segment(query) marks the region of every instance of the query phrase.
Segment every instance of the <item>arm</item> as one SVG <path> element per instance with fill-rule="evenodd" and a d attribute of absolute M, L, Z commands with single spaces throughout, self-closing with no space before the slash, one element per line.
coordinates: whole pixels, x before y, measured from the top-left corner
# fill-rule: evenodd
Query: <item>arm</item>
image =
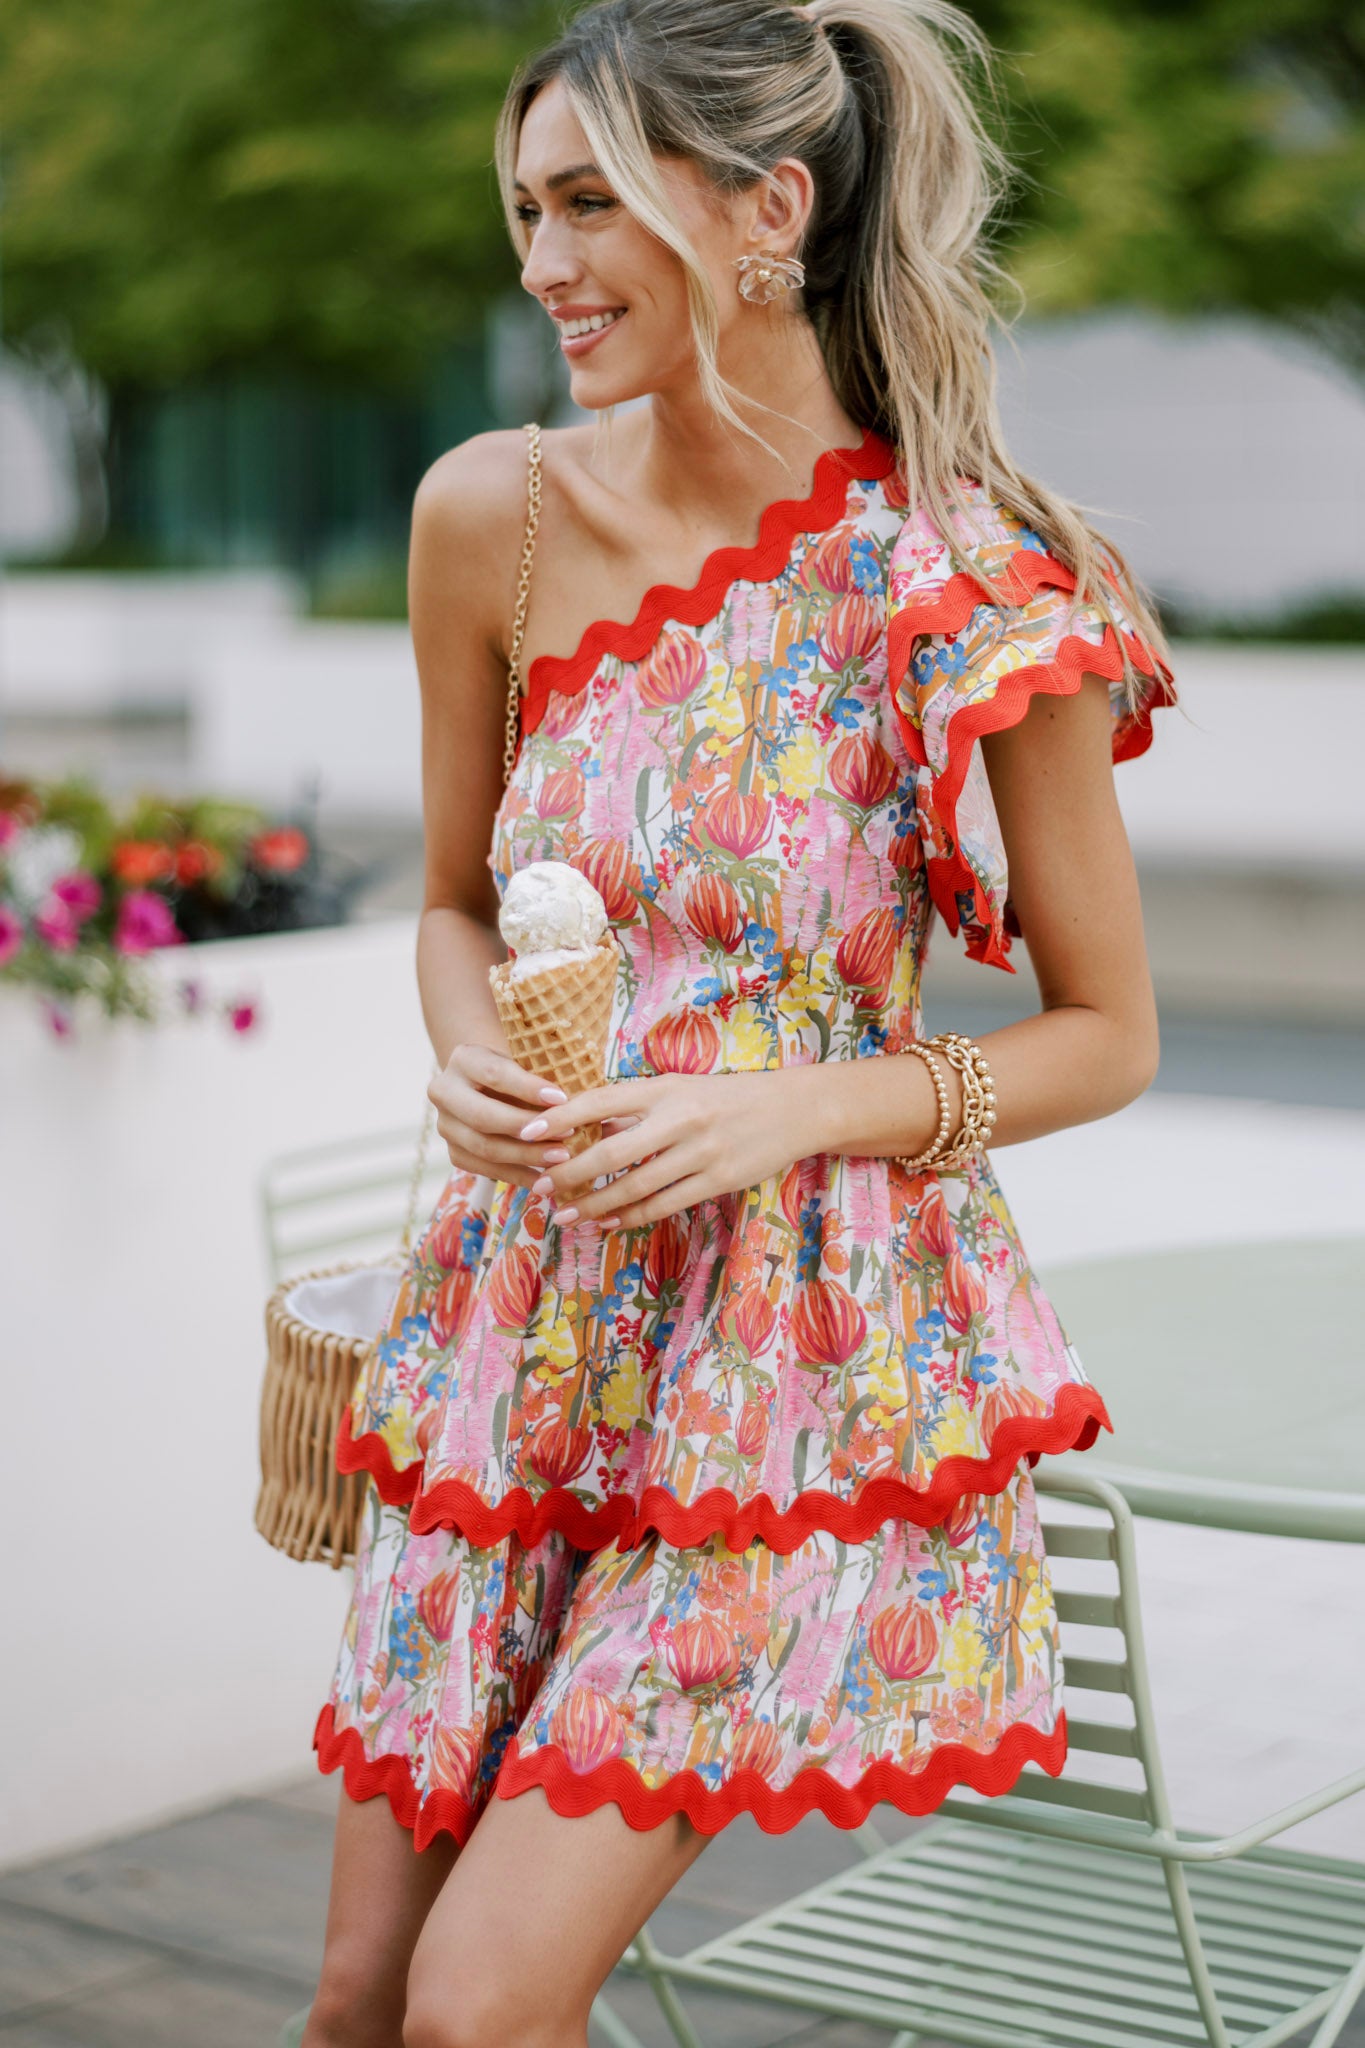
<path fill-rule="evenodd" d="M 424 895 L 417 936 L 417 975 L 423 1014 L 440 1071 L 427 1091 L 438 1110 L 437 1126 L 455 1167 L 529 1184 L 549 1158 L 568 1156 L 562 1147 L 522 1144 L 515 1135 L 535 1107 L 565 1098 L 511 1062 L 488 983 L 488 967 L 506 956 L 496 925 L 497 895 L 486 857 L 503 780 L 502 760 L 510 630 L 525 508 L 526 445 L 520 432 L 480 434 L 442 457 L 423 478 L 414 501 L 408 580 L 409 612 L 421 693 L 424 848 Z"/>
<path fill-rule="evenodd" d="M 1011 895 L 1039 984 L 1042 1011 L 979 1038 L 995 1076 L 999 1109 L 992 1146 L 1016 1143 L 1108 1115 L 1143 1093 L 1156 1074 L 1159 1040 L 1137 880 L 1114 786 L 1106 683 L 1088 675 L 1073 696 L 1038 695 L 1018 725 L 984 737 L 981 745 L 1008 859 Z M 914 1153 L 935 1128 L 931 1083 L 904 1077 L 920 1106 L 919 1143 L 876 1142 L 877 1086 L 854 1065 L 838 1077 L 834 1151 Z M 907 1057 L 892 1063 L 907 1069 L 920 1063 Z"/>
<path fill-rule="evenodd" d="M 980 1041 L 995 1074 L 999 1111 L 992 1144 L 1015 1143 L 1112 1113 L 1144 1091 L 1156 1072 L 1158 1036 L 1136 878 L 1114 788 L 1106 684 L 1088 675 L 1072 697 L 1039 695 L 1018 724 L 981 741 L 1007 854 L 1013 900 L 1041 989 L 1040 1013 L 984 1035 Z M 637 1224 L 784 1170 L 794 1158 L 818 1151 L 863 1155 L 912 1155 L 927 1146 L 938 1121 L 931 1080 L 919 1059 L 902 1057 L 822 1063 L 770 1072 L 697 1078 L 667 1076 L 591 1091 L 544 1117 L 547 1137 L 599 1115 L 639 1118 L 540 1183 L 585 1216 Z M 644 1161 L 610 1187 L 590 1193 L 592 1178 Z M 948 1070 L 954 1125 L 961 1119 L 960 1080 Z"/>

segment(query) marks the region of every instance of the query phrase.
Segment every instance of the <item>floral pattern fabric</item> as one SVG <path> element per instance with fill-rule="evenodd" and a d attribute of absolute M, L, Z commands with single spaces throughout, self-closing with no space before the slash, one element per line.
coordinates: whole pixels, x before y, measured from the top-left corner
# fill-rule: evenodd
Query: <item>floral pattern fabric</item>
<path fill-rule="evenodd" d="M 814 1803 L 854 1816 L 875 1795 L 920 1811 L 955 1780 L 1001 1791 L 1029 1756 L 1058 1769 L 1065 1748 L 1056 1632 L 1026 1466 L 1042 1451 L 1087 1445 L 1109 1418 L 1032 1270 L 987 1154 L 954 1173 L 908 1173 L 892 1160 L 809 1155 L 780 1177 L 634 1232 L 552 1224 L 549 1203 L 499 1181 L 453 1174 L 409 1263 L 389 1322 L 343 1424 L 338 1460 L 375 1476 L 347 1639 L 318 1733 L 319 1753 L 418 1827 L 465 1831 L 485 1794 L 539 1782 L 563 1812 L 613 1797 L 640 1826 L 679 1803 L 718 1822 L 743 1807 L 784 1826 Z M 749 1071 L 894 1053 L 923 1032 L 918 983 L 936 907 L 979 958 L 1006 966 L 1007 880 L 974 736 L 1023 715 L 1031 687 L 1072 690 L 1087 667 L 1109 674 L 1119 644 L 1036 538 L 997 506 L 985 554 L 908 516 L 890 448 L 870 431 L 860 449 L 822 456 L 810 498 L 768 507 L 754 549 L 718 551 L 692 588 L 651 591 L 631 624 L 596 623 L 572 656 L 532 664 L 521 753 L 497 816 L 490 860 L 499 884 L 532 859 L 571 860 L 603 893 L 621 951 L 607 1075 Z M 1163 674 L 1130 636 L 1149 699 L 1115 715 L 1116 759 L 1145 745 Z"/>

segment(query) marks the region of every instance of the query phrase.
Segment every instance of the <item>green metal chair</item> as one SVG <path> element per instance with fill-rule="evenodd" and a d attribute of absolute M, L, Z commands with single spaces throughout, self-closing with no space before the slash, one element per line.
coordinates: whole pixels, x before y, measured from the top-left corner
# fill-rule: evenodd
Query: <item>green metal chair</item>
<path fill-rule="evenodd" d="M 1365 1767 L 1236 1833 L 1218 1838 L 1176 1829 L 1158 1755 L 1138 1601 L 1132 1515 L 1122 1495 L 1102 1478 L 1072 1471 L 1037 1482 L 1065 1650 L 1078 1629 L 1086 1637 L 1066 1659 L 1070 1758 L 1057 1780 L 1028 1765 L 1012 1793 L 993 1799 L 956 1793 L 906 1839 L 887 1847 L 869 1825 L 856 1832 L 863 1862 L 681 1956 L 664 1953 L 645 1928 L 622 1963 L 648 1980 L 679 2048 L 703 2048 L 678 1992 L 688 1984 L 887 2028 L 900 2048 L 926 2037 L 987 2048 L 1273 2048 L 1316 2024 L 1311 2048 L 1330 2048 L 1365 1986 L 1365 1863 L 1262 1845 L 1300 1821 L 1365 1789 Z M 593 2017 L 613 2048 L 642 2048 L 633 2032 L 600 2000 Z"/>
<path fill-rule="evenodd" d="M 395 1250 L 406 1218 L 419 1133 L 416 1121 L 411 1127 L 373 1132 L 279 1155 L 267 1163 L 258 1184 L 272 1283 L 333 1258 L 381 1258 Z M 429 1134 L 421 1161 L 418 1216 L 427 1214 L 452 1171 L 445 1142 Z"/>

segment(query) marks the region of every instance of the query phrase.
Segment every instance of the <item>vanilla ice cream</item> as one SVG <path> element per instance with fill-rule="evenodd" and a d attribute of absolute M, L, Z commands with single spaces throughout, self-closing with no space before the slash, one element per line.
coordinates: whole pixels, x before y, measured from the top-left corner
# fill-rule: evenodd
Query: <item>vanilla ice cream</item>
<path fill-rule="evenodd" d="M 512 980 L 590 958 L 609 927 L 603 898 L 586 878 L 566 862 L 549 860 L 532 863 L 512 874 L 503 896 L 498 918 L 500 934 L 515 956 L 509 973 Z"/>

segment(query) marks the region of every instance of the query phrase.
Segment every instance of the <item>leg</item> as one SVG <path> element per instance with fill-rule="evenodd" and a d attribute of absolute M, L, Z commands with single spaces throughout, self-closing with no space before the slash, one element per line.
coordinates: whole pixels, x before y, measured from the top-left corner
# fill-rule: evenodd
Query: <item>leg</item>
<path fill-rule="evenodd" d="M 611 1803 L 577 1819 L 558 1816 L 538 1787 L 509 1800 L 491 1801 L 423 1926 L 413 1959 L 403 2048 L 586 2048 L 588 2014 L 594 1998 L 634 1935 L 709 1840 L 680 1815 L 652 1829 L 634 1830 Z"/>
<path fill-rule="evenodd" d="M 457 1852 L 452 1839 L 442 1835 L 419 1855 L 414 1851 L 412 1834 L 395 1819 L 385 1797 L 357 1803 L 343 1793 L 340 1800 L 321 1978 L 302 2038 L 301 2048 L 402 2048 L 407 1971 L 425 1918 L 451 1871 Z"/>

